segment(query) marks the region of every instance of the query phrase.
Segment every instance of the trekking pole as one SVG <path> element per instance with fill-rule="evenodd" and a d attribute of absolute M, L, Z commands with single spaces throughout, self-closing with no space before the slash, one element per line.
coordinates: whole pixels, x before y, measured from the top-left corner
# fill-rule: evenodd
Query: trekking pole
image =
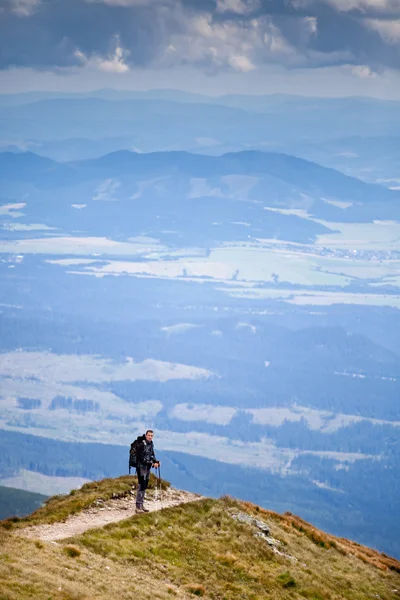
<path fill-rule="evenodd" d="M 159 498 L 158 483 L 157 474 L 157 470 L 156 472 L 155 483 L 154 500 L 156 502 L 157 502 Z"/>
<path fill-rule="evenodd" d="M 160 507 L 162 510 L 162 484 L 161 475 L 160 464 L 158 467 L 158 478 L 160 493 L 160 501 L 161 507 Z"/>

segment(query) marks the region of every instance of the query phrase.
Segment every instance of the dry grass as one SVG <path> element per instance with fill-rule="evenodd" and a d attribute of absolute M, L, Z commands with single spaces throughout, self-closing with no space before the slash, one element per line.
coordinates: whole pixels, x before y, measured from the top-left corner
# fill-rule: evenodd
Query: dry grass
<path fill-rule="evenodd" d="M 200 597 L 216 600 L 285 600 L 306 598 L 310 600 L 364 600 L 369 599 L 392 600 L 400 596 L 400 578 L 397 561 L 360 545 L 325 534 L 292 514 L 280 515 L 226 497 L 218 501 L 207 499 L 144 515 L 139 515 L 83 534 L 59 544 L 45 543 L 24 539 L 0 528 L 0 600 L 93 600 L 106 600 L 115 596 L 127 600 L 160 600 L 173 597 L 184 599 Z M 274 538 L 282 542 L 281 549 L 298 560 L 294 562 L 273 553 L 266 541 L 254 535 L 255 529 L 250 525 L 233 519 L 232 515 L 240 510 L 268 523 Z"/>
<path fill-rule="evenodd" d="M 218 501 L 206 500 L 133 519 L 98 530 L 89 531 L 73 540 L 75 544 L 118 563 L 152 570 L 157 582 L 166 581 L 180 590 L 209 598 L 255 600 L 259 598 L 304 598 L 330 600 L 342 599 L 363 600 L 376 594 L 383 600 L 394 598 L 392 590 L 400 587 L 400 577 L 388 567 L 385 571 L 361 560 L 353 553 L 346 554 L 335 546 L 334 539 L 303 521 L 301 531 L 294 515 L 280 515 L 259 509 L 251 505 L 226 498 Z M 283 542 L 282 549 L 299 560 L 295 563 L 274 554 L 265 541 L 254 536 L 255 531 L 248 525 L 232 519 L 232 513 L 238 510 L 245 511 L 268 522 L 274 537 Z M 359 551 L 374 552 L 359 546 Z"/>
<path fill-rule="evenodd" d="M 62 495 L 54 496 L 46 501 L 45 504 L 31 515 L 23 518 L 13 517 L 0 522 L 0 526 L 8 530 L 29 525 L 48 524 L 63 521 L 69 516 L 78 513 L 92 505 L 99 500 L 104 502 L 113 498 L 121 498 L 127 496 L 130 492 L 137 484 L 137 476 L 126 475 L 115 479 L 105 479 L 100 481 L 87 483 L 78 490 L 73 490 L 67 495 Z M 149 482 L 149 490 L 154 489 L 156 483 L 156 479 L 152 473 Z M 166 489 L 170 486 L 169 482 L 162 480 L 162 488 Z"/>
<path fill-rule="evenodd" d="M 81 548 L 80 557 L 68 557 L 60 544 L 45 543 L 40 550 L 35 545 L 34 541 L 28 540 L 3 530 L 0 534 L 0 600 L 108 600 L 112 598 L 127 600 L 142 600 L 146 599 L 165 600 L 172 597 L 163 585 L 160 589 L 154 587 L 154 579 L 150 573 L 138 571 L 93 554 Z M 178 598 L 188 598 L 193 596 L 179 594 Z"/>
<path fill-rule="evenodd" d="M 258 514 L 264 515 L 275 520 L 279 520 L 282 525 L 286 525 L 304 534 L 316 545 L 326 549 L 333 548 L 344 555 L 353 555 L 364 562 L 384 571 L 390 569 L 400 574 L 400 562 L 384 553 L 381 553 L 375 550 L 361 545 L 345 538 L 341 538 L 325 533 L 299 517 L 288 512 L 283 515 L 259 508 L 249 503 L 244 503 L 247 508 Z"/>

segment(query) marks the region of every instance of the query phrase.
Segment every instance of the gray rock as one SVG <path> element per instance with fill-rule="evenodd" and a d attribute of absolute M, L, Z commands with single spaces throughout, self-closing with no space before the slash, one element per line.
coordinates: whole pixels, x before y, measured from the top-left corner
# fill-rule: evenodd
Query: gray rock
<path fill-rule="evenodd" d="M 254 518 L 245 513 L 239 512 L 237 513 L 231 513 L 232 518 L 236 520 L 247 524 L 253 527 L 256 527 L 258 531 L 254 533 L 255 537 L 258 537 L 264 540 L 270 547 L 274 553 L 280 556 L 289 560 L 293 563 L 297 563 L 298 559 L 289 554 L 279 550 L 279 546 L 282 546 L 282 543 L 278 540 L 272 537 L 270 529 L 268 525 L 262 521 Z"/>
<path fill-rule="evenodd" d="M 268 525 L 262 521 L 254 518 L 244 513 L 240 512 L 238 513 L 234 513 L 232 516 L 234 519 L 248 524 L 256 527 L 264 534 L 267 536 L 271 533 Z"/>

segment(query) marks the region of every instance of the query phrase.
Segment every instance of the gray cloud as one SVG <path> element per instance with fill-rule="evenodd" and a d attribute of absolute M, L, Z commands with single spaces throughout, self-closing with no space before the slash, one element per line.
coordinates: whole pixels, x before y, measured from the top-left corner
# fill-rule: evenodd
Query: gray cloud
<path fill-rule="evenodd" d="M 32 67 L 36 69 L 55 69 L 78 66 L 94 66 L 102 70 L 123 73 L 134 66 L 164 68 L 187 64 L 194 65 L 211 72 L 226 69 L 250 71 L 265 63 L 276 63 L 292 68 L 348 64 L 355 67 L 355 73 L 363 74 L 388 68 L 400 69 L 400 6 L 397 0 L 270 0 L 0 0 L 0 68 L 19 67 Z"/>

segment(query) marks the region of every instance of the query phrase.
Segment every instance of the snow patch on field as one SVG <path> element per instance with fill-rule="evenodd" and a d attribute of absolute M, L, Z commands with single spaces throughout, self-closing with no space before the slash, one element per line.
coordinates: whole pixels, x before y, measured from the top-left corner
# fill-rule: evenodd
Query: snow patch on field
<path fill-rule="evenodd" d="M 161 330 L 162 331 L 166 332 L 168 334 L 177 334 L 184 333 L 192 329 L 194 329 L 200 327 L 200 325 L 188 323 L 178 323 L 180 324 L 176 324 L 162 327 Z"/>
<path fill-rule="evenodd" d="M 195 405 L 191 404 L 184 403 L 175 405 L 170 412 L 170 416 L 179 420 L 186 421 L 199 421 L 221 425 L 228 425 L 237 411 L 235 408 L 222 406 L 216 406 L 205 404 L 197 404 Z"/>
<path fill-rule="evenodd" d="M 150 359 L 137 362 L 131 357 L 127 357 L 125 361 L 119 362 L 93 355 L 60 355 L 49 352 L 36 352 L 16 351 L 0 354 L 0 376 L 5 377 L 18 378 L 22 375 L 24 379 L 31 378 L 62 383 L 88 381 L 96 384 L 113 381 L 134 381 L 138 380 L 162 382 L 179 379 L 201 379 L 210 377 L 213 372 L 193 366 Z"/>

